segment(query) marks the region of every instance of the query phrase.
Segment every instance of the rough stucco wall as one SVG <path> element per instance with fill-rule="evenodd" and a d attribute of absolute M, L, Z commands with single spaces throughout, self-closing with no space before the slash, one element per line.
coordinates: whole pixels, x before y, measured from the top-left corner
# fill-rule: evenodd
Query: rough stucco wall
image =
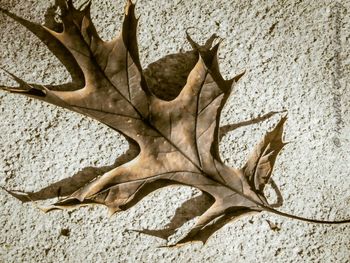
<path fill-rule="evenodd" d="M 246 74 L 236 87 L 222 113 L 222 124 L 237 123 L 274 110 L 287 109 L 289 118 L 286 126 L 285 139 L 291 142 L 279 156 L 273 176 L 284 197 L 283 211 L 305 216 L 332 220 L 350 217 L 350 111 L 350 57 L 350 1 L 265 1 L 200 1 L 151 1 L 139 0 L 137 11 L 141 16 L 139 31 L 140 52 L 143 66 L 167 54 L 187 47 L 184 29 L 194 25 L 193 35 L 196 40 L 202 41 L 215 32 L 225 39 L 221 46 L 220 55 L 221 69 L 227 77 L 246 69 Z M 350 262 L 350 225 L 331 226 L 310 224 L 263 213 L 242 218 L 225 226 L 212 237 L 205 246 L 195 243 L 172 249 L 158 248 L 166 243 L 160 239 L 126 231 L 129 229 L 156 228 L 166 225 L 180 204 L 199 192 L 188 187 L 173 187 L 160 190 L 150 195 L 130 210 L 108 218 L 105 207 L 94 207 L 44 214 L 32 204 L 22 204 L 4 191 L 0 191 L 0 262 L 278 262 Z M 77 172 L 85 166 L 100 166 L 110 164 L 128 148 L 123 138 L 95 121 L 42 102 L 0 92 L 0 185 L 10 189 L 37 190 Z M 52 84 L 65 82 L 68 78 L 67 72 L 39 41 L 22 27 L 0 13 L 0 65 L 29 82 Z M 277 116 L 270 120 L 236 130 L 225 137 L 220 146 L 223 160 L 230 165 L 241 165 L 252 147 L 277 120 Z M 113 38 L 120 26 L 123 13 L 124 0 L 93 1 L 93 19 L 104 39 Z M 54 1 L 1 0 L 0 6 L 33 21 L 43 22 L 45 11 Z M 9 77 L 0 71 L 0 84 L 15 85 Z M 270 231 L 265 219 L 269 219 L 282 229 L 278 232 Z M 69 237 L 60 236 L 60 230 L 67 228 L 71 231 Z"/>

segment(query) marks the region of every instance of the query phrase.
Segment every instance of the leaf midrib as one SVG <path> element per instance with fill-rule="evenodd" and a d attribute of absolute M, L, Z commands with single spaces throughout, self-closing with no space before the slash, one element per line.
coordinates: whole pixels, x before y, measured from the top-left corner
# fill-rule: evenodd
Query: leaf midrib
<path fill-rule="evenodd" d="M 92 60 L 106 79 L 122 97 L 125 100 L 130 104 L 135 111 L 140 117 L 143 122 L 151 128 L 158 133 L 171 145 L 177 150 L 197 168 L 203 175 L 217 183 L 223 186 L 228 188 L 233 191 L 245 198 L 265 208 L 269 208 L 264 205 L 259 203 L 242 192 L 230 186 L 226 185 L 207 174 L 200 165 L 197 165 L 194 161 L 166 136 L 157 128 L 148 121 L 145 120 L 147 120 L 137 109 L 117 88 L 111 81 L 109 78 L 101 68 L 100 66 L 95 59 L 93 55 L 89 45 L 87 45 L 87 44 L 83 38 L 83 43 L 87 46 L 89 51 L 91 60 Z M 128 65 L 128 57 L 127 55 L 126 58 L 126 65 Z M 124 42 L 125 50 L 129 51 L 127 47 L 126 47 Z M 197 144 L 196 149 L 198 152 L 198 146 Z M 208 70 L 206 70 L 206 75 L 208 74 Z M 82 36 L 80 33 L 79 37 L 82 38 Z M 129 81 L 128 83 L 128 89 L 129 87 Z M 197 114 L 196 116 L 195 120 L 196 118 L 197 120 Z M 128 52 L 126 54 L 128 55 Z M 142 72 L 139 73 L 142 74 Z M 81 33 L 80 29 L 79 30 Z"/>

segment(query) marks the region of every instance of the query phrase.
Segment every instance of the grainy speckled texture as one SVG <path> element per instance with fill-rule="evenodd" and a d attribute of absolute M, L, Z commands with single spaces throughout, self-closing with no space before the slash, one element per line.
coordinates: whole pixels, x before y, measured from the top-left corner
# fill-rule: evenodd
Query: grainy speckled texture
<path fill-rule="evenodd" d="M 273 110 L 288 109 L 289 117 L 286 127 L 285 139 L 292 142 L 281 152 L 273 175 L 285 198 L 283 211 L 305 216 L 332 220 L 350 217 L 350 76 L 350 1 L 294 1 L 223 1 L 180 0 L 174 1 L 151 1 L 139 0 L 137 10 L 141 17 L 139 31 L 139 41 L 143 66 L 169 53 L 188 48 L 183 30 L 194 25 L 193 35 L 196 40 L 202 41 L 215 32 L 225 39 L 220 50 L 221 67 L 226 77 L 246 69 L 246 74 L 239 83 L 224 109 L 222 124 L 240 122 Z M 158 247 L 165 244 L 162 240 L 128 231 L 126 229 L 154 228 L 166 225 L 179 205 L 198 191 L 187 187 L 172 187 L 155 192 L 128 211 L 108 219 L 105 207 L 96 207 L 44 214 L 32 204 L 22 204 L 3 191 L 0 192 L 0 262 L 350 262 L 350 225 L 331 226 L 309 224 L 279 217 L 266 213 L 245 217 L 224 227 L 211 238 L 205 246 L 195 243 L 172 249 Z M 68 111 L 30 99 L 0 92 L 0 185 L 11 189 L 36 190 L 60 179 L 70 176 L 85 166 L 100 166 L 110 164 L 128 148 L 123 138 L 97 122 Z M 52 84 L 67 81 L 67 74 L 61 65 L 33 35 L 10 19 L 0 13 L 0 65 L 29 82 Z M 226 163 L 240 166 L 253 146 L 276 121 L 276 117 L 262 123 L 238 129 L 225 137 L 221 145 L 222 156 Z M 118 0 L 93 1 L 93 18 L 101 35 L 106 39 L 113 37 L 122 21 L 124 1 Z M 43 22 L 45 11 L 54 1 L 1 0 L 0 6 L 31 20 Z M 275 222 L 282 229 L 278 232 L 270 231 L 265 219 Z M 0 71 L 0 84 L 15 84 L 4 73 Z M 71 231 L 68 237 L 59 234 L 65 227 Z"/>

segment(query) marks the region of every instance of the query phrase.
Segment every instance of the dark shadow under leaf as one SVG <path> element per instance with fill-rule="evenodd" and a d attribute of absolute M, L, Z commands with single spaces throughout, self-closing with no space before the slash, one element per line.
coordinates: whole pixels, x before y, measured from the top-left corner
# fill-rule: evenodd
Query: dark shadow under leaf
<path fill-rule="evenodd" d="M 228 133 L 241 127 L 247 126 L 249 125 L 256 124 L 260 122 L 264 121 L 274 116 L 275 114 L 282 113 L 286 112 L 286 110 L 281 110 L 283 111 L 272 111 L 265 114 L 249 120 L 240 122 L 235 124 L 228 124 L 221 127 L 220 126 L 219 141 Z"/>
<path fill-rule="evenodd" d="M 214 201 L 208 194 L 203 193 L 200 195 L 192 198 L 188 200 L 181 204 L 181 206 L 176 209 L 175 214 L 172 218 L 170 222 L 166 225 L 164 229 L 152 230 L 148 229 L 138 230 L 134 230 L 134 231 L 145 234 L 158 237 L 164 239 L 168 239 L 171 235 L 175 234 L 176 230 L 184 224 L 198 216 L 202 215 L 213 203 Z"/>

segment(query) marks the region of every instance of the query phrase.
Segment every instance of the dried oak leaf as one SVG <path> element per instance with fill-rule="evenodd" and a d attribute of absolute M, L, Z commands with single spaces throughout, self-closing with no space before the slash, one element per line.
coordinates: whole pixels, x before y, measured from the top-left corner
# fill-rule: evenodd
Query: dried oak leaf
<path fill-rule="evenodd" d="M 287 117 L 282 117 L 278 124 L 263 139 L 255 148 L 242 169 L 228 167 L 221 161 L 218 148 L 219 142 L 219 126 L 220 114 L 234 84 L 241 78 L 241 74 L 229 80 L 224 80 L 219 71 L 217 52 L 219 44 L 212 45 L 217 36 L 213 35 L 202 47 L 186 35 L 194 50 L 167 56 L 151 64 L 143 71 L 140 63 L 136 36 L 137 22 L 134 11 L 135 7 L 131 1 L 127 1 L 124 19 L 120 35 L 111 41 L 103 41 L 98 35 L 90 17 L 90 2 L 84 8 L 76 9 L 71 1 L 59 1 L 63 31 L 59 32 L 23 19 L 5 10 L 0 10 L 26 27 L 42 40 L 72 75 L 72 83 L 54 86 L 45 86 L 28 83 L 9 73 L 21 86 L 15 88 L 1 87 L 7 91 L 24 94 L 94 118 L 114 130 L 124 135 L 132 146 L 133 153 L 115 164 L 112 169 L 93 175 L 93 169 L 85 181 L 69 181 L 72 185 L 67 184 L 68 189 L 58 189 L 65 197 L 52 205 L 48 210 L 92 204 L 102 204 L 108 207 L 110 214 L 129 208 L 149 193 L 162 187 L 174 184 L 192 186 L 203 192 L 207 199 L 197 203 L 195 215 L 199 217 L 194 227 L 177 244 L 193 241 L 206 241 L 211 234 L 231 220 L 246 213 L 265 211 L 312 222 L 322 222 L 317 220 L 306 219 L 277 211 L 268 204 L 263 191 L 270 178 L 276 157 L 285 144 L 282 140 L 283 126 Z M 167 238 L 174 232 L 174 227 L 163 230 L 142 230 L 141 232 Z M 21 200 L 32 199 L 30 194 L 9 192 Z M 321 221 L 325 223 L 342 223 L 350 221 Z"/>

